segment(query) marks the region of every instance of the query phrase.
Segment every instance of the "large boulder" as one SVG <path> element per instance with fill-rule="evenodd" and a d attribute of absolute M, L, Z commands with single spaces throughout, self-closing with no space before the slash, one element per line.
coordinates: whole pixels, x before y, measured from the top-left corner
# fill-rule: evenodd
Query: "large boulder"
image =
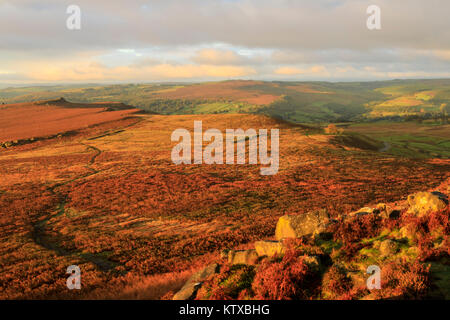
<path fill-rule="evenodd" d="M 214 274 L 218 273 L 220 269 L 220 265 L 216 264 L 212 264 L 197 272 L 192 275 L 181 289 L 173 296 L 173 300 L 186 300 L 193 299 L 195 296 L 203 281 L 204 281 L 208 278 Z"/>
<path fill-rule="evenodd" d="M 408 196 L 408 200 L 409 208 L 408 212 L 412 213 L 417 216 L 420 217 L 427 215 L 429 213 L 439 211 L 445 208 L 448 202 L 444 194 L 437 192 L 417 192 L 419 193 L 412 194 Z"/>
<path fill-rule="evenodd" d="M 235 251 L 233 250 L 229 251 L 228 256 L 228 262 L 233 265 L 238 264 L 245 264 L 250 265 L 255 264 L 258 259 L 258 255 L 256 251 L 257 250 L 251 249 L 249 250 L 239 250 Z"/>
<path fill-rule="evenodd" d="M 271 257 L 276 256 L 280 256 L 284 255 L 285 251 L 285 247 L 284 247 L 282 242 L 278 241 L 259 241 L 255 242 L 255 249 L 258 256 L 266 256 Z"/>
<path fill-rule="evenodd" d="M 311 211 L 301 215 L 287 215 L 283 216 L 279 219 L 276 227 L 275 236 L 277 240 L 288 238 L 297 238 L 308 235 L 320 234 L 320 233 L 325 231 L 329 220 L 329 216 L 326 210 L 325 209 L 321 210 Z"/>
<path fill-rule="evenodd" d="M 172 300 L 189 300 L 194 299 L 198 290 L 201 286 L 201 282 L 197 282 L 199 283 L 192 283 L 188 285 L 186 284 L 173 296 Z"/>

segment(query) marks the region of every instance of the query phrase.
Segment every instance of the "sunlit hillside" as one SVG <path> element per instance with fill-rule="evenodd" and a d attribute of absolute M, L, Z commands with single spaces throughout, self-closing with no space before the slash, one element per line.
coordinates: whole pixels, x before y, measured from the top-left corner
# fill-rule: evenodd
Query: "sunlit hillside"
<path fill-rule="evenodd" d="M 239 113 L 264 114 L 299 123 L 307 122 L 354 121 L 382 119 L 394 120 L 411 119 L 416 120 L 441 119 L 443 115 L 448 116 L 450 105 L 450 80 L 395 80 L 391 81 L 367 82 L 284 82 L 238 81 L 211 82 L 196 84 L 189 83 L 165 84 L 87 85 L 24 87 L 15 87 L 0 89 L 0 102 L 8 103 L 25 102 L 63 97 L 74 102 L 93 102 L 118 101 L 151 112 L 163 114 L 194 114 Z"/>
<path fill-rule="evenodd" d="M 192 271 L 218 258 L 222 249 L 246 248 L 254 241 L 272 237 L 277 219 L 284 214 L 301 214 L 314 209 L 327 208 L 333 218 L 366 205 L 403 199 L 410 193 L 437 186 L 450 176 L 449 161 L 405 158 L 378 151 L 376 142 L 372 142 L 376 148 L 361 149 L 358 140 L 339 140 L 339 135 L 325 134 L 317 128 L 295 125 L 262 115 L 234 114 L 206 115 L 161 115 L 127 114 L 119 118 L 75 128 L 71 135 L 51 135 L 35 141 L 28 140 L 0 148 L 0 197 L 1 208 L 0 278 L 0 298 L 87 298 L 124 297 L 159 298 L 180 288 Z M 174 165 L 171 160 L 171 151 L 175 143 L 169 138 L 176 128 L 185 128 L 192 132 L 195 120 L 203 120 L 203 131 L 213 127 L 223 131 L 228 128 L 278 128 L 280 132 L 280 170 L 275 176 L 263 176 L 259 174 L 260 165 Z M 83 290 L 78 292 L 67 291 L 65 281 L 65 269 L 74 264 L 83 269 Z M 47 110 L 50 114 L 80 111 L 56 106 Z M 19 106 L 5 106 L 0 112 L 7 112 L 8 108 L 23 108 Z M 27 119 L 16 119 L 18 126 Z M 96 109 L 84 109 L 88 114 Z"/>

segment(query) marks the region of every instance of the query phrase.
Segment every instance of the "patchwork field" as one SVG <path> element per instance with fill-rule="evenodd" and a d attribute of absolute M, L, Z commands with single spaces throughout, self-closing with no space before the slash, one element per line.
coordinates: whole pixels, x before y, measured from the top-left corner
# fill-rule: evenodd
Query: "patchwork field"
<path fill-rule="evenodd" d="M 246 102 L 255 105 L 268 105 L 281 97 L 278 95 L 268 94 L 264 94 L 259 90 L 252 90 L 247 89 L 248 86 L 265 84 L 263 82 L 249 81 L 227 81 L 225 82 L 215 82 L 181 87 L 175 90 L 155 92 L 154 97 L 158 99 L 183 99 L 194 100 L 198 99 L 215 100 L 231 100 L 241 102 Z"/>
<path fill-rule="evenodd" d="M 0 149 L 0 266 L 0 298 L 162 298 L 179 289 L 193 271 L 218 258 L 222 249 L 246 248 L 254 241 L 273 237 L 277 219 L 284 214 L 301 214 L 314 209 L 327 208 L 333 218 L 366 205 L 405 199 L 408 194 L 437 186 L 450 177 L 450 164 L 449 160 L 412 159 L 375 151 L 364 150 L 340 143 L 334 136 L 318 133 L 306 126 L 294 125 L 265 116 L 242 114 L 200 115 L 155 115 L 133 114 L 135 110 L 107 111 L 101 108 L 59 110 L 52 107 L 33 105 L 31 115 L 37 114 L 43 121 L 39 130 L 23 133 L 23 138 L 54 134 L 61 129 L 54 124 L 74 125 L 72 135 L 66 135 Z M 178 128 L 186 128 L 192 132 L 194 120 L 203 120 L 203 131 L 213 127 L 223 131 L 227 128 L 280 128 L 280 169 L 278 175 L 262 177 L 259 173 L 260 165 L 173 165 L 170 152 L 176 143 L 170 141 L 171 133 Z M 77 292 L 66 290 L 66 267 L 74 264 L 81 267 L 83 289 Z M 22 116 L 6 122 L 10 126 L 4 136 L 20 139 L 12 124 L 16 121 L 28 124 L 26 106 L 5 106 L 16 109 Z"/>
<path fill-rule="evenodd" d="M 420 123 L 414 122 L 403 122 L 399 123 L 391 122 L 377 122 L 373 123 L 351 124 L 345 128 L 347 133 L 352 133 L 362 134 L 384 143 L 383 151 L 394 155 L 415 158 L 441 158 L 446 159 L 450 158 L 450 124 L 443 125 L 430 122 L 424 122 Z"/>
<path fill-rule="evenodd" d="M 181 83 L 102 85 L 90 85 L 15 87 L 0 89 L 0 102 L 13 103 L 52 99 L 63 97 L 74 102 L 86 103 L 110 101 L 119 101 L 146 111 L 161 114 L 203 114 L 242 113 L 267 115 L 298 123 L 316 123 L 350 121 L 362 121 L 378 119 L 391 120 L 413 119 L 420 120 L 433 119 L 437 122 L 448 118 L 450 105 L 450 80 L 402 80 L 367 82 L 344 82 L 340 83 L 322 82 L 242 81 L 244 80 L 198 83 Z"/>

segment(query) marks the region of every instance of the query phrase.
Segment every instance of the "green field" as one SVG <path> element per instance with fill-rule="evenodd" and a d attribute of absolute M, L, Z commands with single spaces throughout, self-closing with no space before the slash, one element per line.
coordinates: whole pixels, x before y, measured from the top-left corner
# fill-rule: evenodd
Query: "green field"
<path fill-rule="evenodd" d="M 406 122 L 396 123 L 385 121 L 379 121 L 381 122 L 352 124 L 346 127 L 346 132 L 353 133 L 362 134 L 371 138 L 384 143 L 383 152 L 389 153 L 394 155 L 415 158 L 450 158 L 450 125 L 442 125 L 438 122 L 434 122 L 430 121 L 422 123 L 412 122 Z"/>

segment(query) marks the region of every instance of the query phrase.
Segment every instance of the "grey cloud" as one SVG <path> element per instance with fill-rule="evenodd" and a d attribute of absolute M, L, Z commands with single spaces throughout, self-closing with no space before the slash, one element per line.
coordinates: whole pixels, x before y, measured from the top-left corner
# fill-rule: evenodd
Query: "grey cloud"
<path fill-rule="evenodd" d="M 24 0 L 0 1 L 0 70 L 11 62 L 63 58 L 69 59 L 95 52 L 112 52 L 122 48 L 132 48 L 137 50 L 158 49 L 159 55 L 156 59 L 150 55 L 135 59 L 132 67 L 142 67 L 165 63 L 176 64 L 193 62 L 197 64 L 251 66 L 259 72 L 255 77 L 270 77 L 274 69 L 281 66 L 325 65 L 330 68 L 347 67 L 362 71 L 367 65 L 384 72 L 418 71 L 431 72 L 441 72 L 449 69 L 450 57 L 450 1 L 446 0 L 295 0 L 95 0 Z M 187 48 L 194 51 L 203 48 L 213 48 L 216 43 L 226 44 L 228 49 L 223 49 L 219 60 L 211 56 L 195 54 L 185 57 L 188 61 L 178 61 L 170 56 L 161 58 L 161 52 L 182 52 Z M 382 8 L 382 31 L 369 31 L 366 27 L 366 7 L 375 3 Z M 79 32 L 66 29 L 66 7 L 71 4 L 80 5 L 82 13 L 82 28 Z M 273 51 L 271 55 L 240 55 L 237 48 Z M 4 80 L 6 74 L 0 74 L 0 80 Z"/>
<path fill-rule="evenodd" d="M 0 6 L 0 37 L 2 49 L 11 49 L 17 46 L 22 49 L 28 44 L 30 49 L 42 47 L 95 47 L 184 45 L 194 45 L 213 42 L 221 42 L 242 46 L 260 48 L 323 49 L 335 48 L 363 50 L 377 48 L 408 48 L 435 49 L 450 48 L 450 21 L 448 17 L 450 2 L 445 0 L 375 0 L 382 7 L 382 31 L 370 31 L 364 26 L 367 16 L 365 10 L 374 1 L 364 0 L 351 1 L 346 0 L 339 2 L 326 0 L 306 1 L 302 0 L 296 1 L 282 0 L 276 1 L 260 0 L 224 1 L 215 0 L 115 1 L 93 1 L 81 0 L 75 1 L 82 8 L 82 31 L 70 32 L 65 27 L 65 9 L 68 4 L 63 1 L 41 1 L 19 0 L 3 2 Z"/>
<path fill-rule="evenodd" d="M 422 63 L 429 62 L 436 59 L 436 56 L 445 61 L 443 54 L 440 57 L 431 51 L 410 49 L 384 49 L 362 50 L 335 49 L 323 50 L 309 50 L 298 51 L 292 50 L 278 50 L 273 53 L 270 60 L 274 63 L 283 64 L 314 63 L 349 63 L 354 64 L 381 63 L 424 62 Z"/>

